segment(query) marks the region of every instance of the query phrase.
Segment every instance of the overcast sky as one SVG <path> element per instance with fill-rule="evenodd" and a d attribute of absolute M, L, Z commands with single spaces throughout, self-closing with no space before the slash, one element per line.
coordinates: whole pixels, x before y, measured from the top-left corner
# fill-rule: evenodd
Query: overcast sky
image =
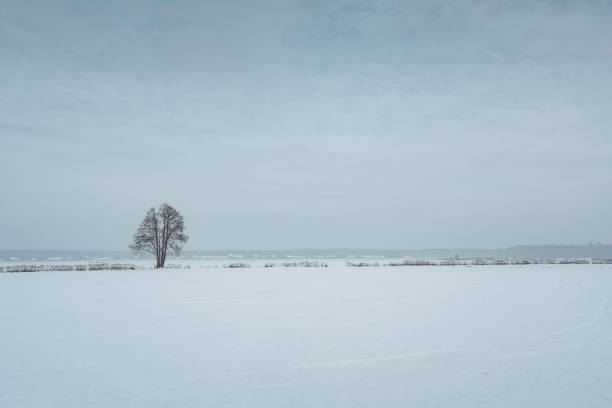
<path fill-rule="evenodd" d="M 359 247 L 367 248 L 502 247 L 514 244 L 612 242 L 612 1 L 415 0 L 339 1 L 166 1 L 0 0 L 0 249 L 125 249 L 147 208 L 167 201 L 183 213 L 191 240 L 185 249 L 243 249 Z"/>

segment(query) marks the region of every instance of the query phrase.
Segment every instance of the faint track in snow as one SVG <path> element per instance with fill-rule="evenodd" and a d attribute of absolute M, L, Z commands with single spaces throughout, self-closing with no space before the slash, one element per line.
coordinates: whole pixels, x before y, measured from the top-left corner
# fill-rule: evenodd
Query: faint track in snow
<path fill-rule="evenodd" d="M 602 296 L 602 305 L 598 310 L 594 317 L 586 322 L 577 324 L 551 332 L 533 336 L 521 339 L 481 346 L 459 348 L 437 349 L 394 354 L 384 356 L 341 360 L 328 362 L 310 363 L 289 367 L 265 370 L 257 370 L 234 373 L 232 375 L 250 375 L 289 371 L 293 371 L 350 366 L 352 365 L 373 364 L 406 359 L 415 359 L 469 352 L 493 350 L 504 347 L 525 344 L 559 337 L 598 325 L 609 318 L 610 301 Z M 541 350 L 530 350 L 482 356 L 482 358 L 527 357 L 543 354 L 583 348 L 612 341 L 612 335 L 601 338 L 598 338 L 577 343 L 545 348 Z"/>
<path fill-rule="evenodd" d="M 526 343 L 534 341 L 542 340 L 563 335 L 584 329 L 598 325 L 604 320 L 606 313 L 610 308 L 610 304 L 608 299 L 602 297 L 602 304 L 593 318 L 586 322 L 569 326 L 565 328 L 542 334 L 528 337 L 521 339 L 509 341 L 507 342 L 497 343 L 491 347 Z"/>

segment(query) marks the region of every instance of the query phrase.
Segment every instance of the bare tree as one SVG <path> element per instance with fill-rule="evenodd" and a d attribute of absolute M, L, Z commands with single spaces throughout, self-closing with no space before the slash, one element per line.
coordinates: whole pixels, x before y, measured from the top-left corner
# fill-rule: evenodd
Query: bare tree
<path fill-rule="evenodd" d="M 183 217 L 178 211 L 168 204 L 164 203 L 156 210 L 153 206 L 148 210 L 143 220 L 140 224 L 133 238 L 133 244 L 129 246 L 135 253 L 150 252 L 156 256 L 156 268 L 163 268 L 166 260 L 166 256 L 169 249 L 171 254 L 178 256 L 182 251 L 184 243 L 188 241 L 188 236 L 184 234 L 184 222 Z"/>

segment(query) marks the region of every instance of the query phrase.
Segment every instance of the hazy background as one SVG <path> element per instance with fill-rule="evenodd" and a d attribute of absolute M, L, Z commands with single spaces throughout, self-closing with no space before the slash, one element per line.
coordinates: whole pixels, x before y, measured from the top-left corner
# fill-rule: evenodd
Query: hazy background
<path fill-rule="evenodd" d="M 496 248 L 516 244 L 612 242 L 612 5 L 611 1 L 444 1 L 440 0 L 318 1 L 15 1 L 0 0 L 0 248 L 125 249 L 147 208 L 167 201 L 183 212 L 191 240 L 186 249 L 332 247 L 393 248 Z"/>

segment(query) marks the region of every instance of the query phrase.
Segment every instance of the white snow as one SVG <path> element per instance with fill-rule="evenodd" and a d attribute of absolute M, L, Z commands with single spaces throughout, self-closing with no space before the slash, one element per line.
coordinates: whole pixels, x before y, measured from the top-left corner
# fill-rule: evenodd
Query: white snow
<path fill-rule="evenodd" d="M 522 266 L 349 268 L 336 261 L 328 268 L 202 268 L 163 270 L 56 272 L 0 274 L 0 407 L 268 407 L 612 407 L 612 265 L 532 265 Z"/>

